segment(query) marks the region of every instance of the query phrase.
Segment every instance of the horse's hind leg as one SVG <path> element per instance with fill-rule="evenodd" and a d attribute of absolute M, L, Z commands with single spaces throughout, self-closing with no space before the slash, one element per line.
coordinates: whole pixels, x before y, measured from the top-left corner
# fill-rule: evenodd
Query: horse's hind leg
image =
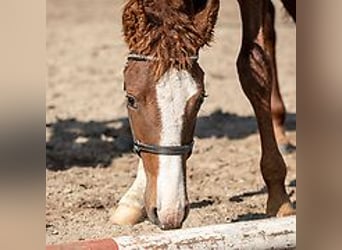
<path fill-rule="evenodd" d="M 275 46 L 276 40 L 276 34 L 274 26 L 275 16 L 275 10 L 271 1 L 268 8 L 266 16 L 265 27 L 266 31 L 264 35 L 265 47 L 266 52 L 270 55 L 270 60 L 272 71 L 272 79 L 271 106 L 272 118 L 275 135 L 278 146 L 281 152 L 285 154 L 290 153 L 295 150 L 295 146 L 292 145 L 289 140 L 285 133 L 285 129 L 284 125 L 286 114 L 285 106 L 282 98 L 280 92 L 279 88 L 277 68 L 276 57 L 276 50 Z"/>
<path fill-rule="evenodd" d="M 261 140 L 262 155 L 260 164 L 263 177 L 268 189 L 267 214 L 272 215 L 283 216 L 294 213 L 288 196 L 285 189 L 286 166 L 282 157 L 278 149 L 272 124 L 271 103 L 272 81 L 273 73 L 271 60 L 271 56 L 266 48 L 265 36 L 266 38 L 269 31 L 266 24 L 272 20 L 268 15 L 270 4 L 270 0 L 238 0 L 240 6 L 243 28 L 242 46 L 238 57 L 237 64 L 238 72 L 241 84 L 244 91 L 251 103 L 255 112 L 259 128 Z"/>
<path fill-rule="evenodd" d="M 115 211 L 111 215 L 110 219 L 114 224 L 123 225 L 133 225 L 137 223 L 142 220 L 145 216 L 144 199 L 144 194 L 146 183 L 146 178 L 143 166 L 142 160 L 140 159 L 138 167 L 137 176 L 134 182 L 127 192 L 124 195 L 121 199 Z"/>

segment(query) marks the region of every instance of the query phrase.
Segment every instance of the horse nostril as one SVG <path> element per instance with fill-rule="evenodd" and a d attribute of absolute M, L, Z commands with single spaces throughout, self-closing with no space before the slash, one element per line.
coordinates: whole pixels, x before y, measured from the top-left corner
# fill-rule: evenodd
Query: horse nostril
<path fill-rule="evenodd" d="M 185 221 L 189 214 L 190 210 L 190 204 L 187 202 L 185 206 L 185 210 L 183 220 L 182 218 L 182 223 Z"/>
<path fill-rule="evenodd" d="M 155 207 L 154 206 L 151 210 L 150 215 L 150 219 L 154 224 L 159 225 L 159 221 L 157 212 L 157 208 Z"/>
<path fill-rule="evenodd" d="M 156 218 L 158 218 L 157 212 L 157 208 L 155 206 L 152 210 L 153 216 Z"/>

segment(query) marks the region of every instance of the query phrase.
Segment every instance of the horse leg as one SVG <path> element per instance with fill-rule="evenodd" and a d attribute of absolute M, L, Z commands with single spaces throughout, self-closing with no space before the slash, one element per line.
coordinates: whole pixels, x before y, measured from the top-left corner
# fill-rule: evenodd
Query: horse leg
<path fill-rule="evenodd" d="M 270 56 L 271 65 L 272 71 L 272 81 L 271 104 L 271 110 L 272 116 L 273 126 L 275 133 L 276 140 L 279 148 L 281 152 L 285 154 L 290 153 L 295 150 L 295 146 L 291 144 L 285 133 L 285 129 L 284 125 L 286 114 L 285 106 L 283 100 L 281 96 L 279 87 L 278 78 L 276 58 L 276 50 L 275 46 L 276 40 L 276 34 L 274 26 L 275 16 L 275 11 L 274 6 L 271 1 L 267 10 L 265 25 L 265 29 L 268 29 L 265 33 L 265 49 Z"/>
<path fill-rule="evenodd" d="M 255 113 L 260 133 L 262 154 L 260 164 L 262 175 L 268 190 L 268 196 L 266 214 L 273 216 L 284 216 L 294 213 L 288 196 L 285 189 L 286 165 L 278 149 L 273 128 L 271 108 L 272 78 L 273 71 L 272 69 L 271 56 L 266 49 L 265 37 L 267 37 L 269 32 L 267 23 L 271 20 L 267 14 L 270 7 L 270 0 L 238 0 L 242 19 L 243 30 L 242 45 L 237 61 L 237 68 L 242 88 L 251 103 Z"/>
<path fill-rule="evenodd" d="M 122 225 L 133 225 L 137 223 L 142 220 L 145 216 L 144 199 L 144 192 L 146 184 L 146 179 L 145 172 L 143 166 L 142 160 L 140 158 L 138 167 L 137 176 L 134 182 L 127 192 L 124 195 L 119 202 L 118 206 L 114 212 L 111 216 L 110 220 L 115 224 Z"/>

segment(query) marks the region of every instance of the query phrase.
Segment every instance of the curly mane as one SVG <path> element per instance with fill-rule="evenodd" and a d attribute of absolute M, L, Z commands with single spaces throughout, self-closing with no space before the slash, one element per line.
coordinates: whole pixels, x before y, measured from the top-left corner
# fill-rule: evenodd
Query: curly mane
<path fill-rule="evenodd" d="M 202 20 L 196 23 L 196 13 L 202 13 L 205 6 L 206 1 L 180 0 L 128 0 L 124 8 L 122 18 L 124 38 L 131 52 L 154 57 L 158 59 L 154 63 L 154 75 L 158 78 L 171 67 L 179 69 L 188 69 L 192 63 L 189 57 L 196 55 L 201 47 L 208 44 L 211 40 L 214 26 L 217 18 L 218 6 L 211 11 L 209 16 L 204 16 L 206 20 Z M 207 29 L 203 29 L 203 22 L 205 21 Z"/>

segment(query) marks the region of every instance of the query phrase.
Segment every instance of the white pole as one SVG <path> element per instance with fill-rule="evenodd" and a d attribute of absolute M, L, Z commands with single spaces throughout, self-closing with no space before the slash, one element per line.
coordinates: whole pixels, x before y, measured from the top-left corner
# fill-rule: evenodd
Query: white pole
<path fill-rule="evenodd" d="M 117 237 L 113 239 L 118 245 L 120 249 L 209 249 L 241 249 L 245 250 L 256 249 L 294 249 L 296 245 L 296 216 L 266 219 L 225 224 L 213 225 L 196 228 L 183 229 L 161 232 L 163 233 L 135 236 L 127 236 Z"/>

